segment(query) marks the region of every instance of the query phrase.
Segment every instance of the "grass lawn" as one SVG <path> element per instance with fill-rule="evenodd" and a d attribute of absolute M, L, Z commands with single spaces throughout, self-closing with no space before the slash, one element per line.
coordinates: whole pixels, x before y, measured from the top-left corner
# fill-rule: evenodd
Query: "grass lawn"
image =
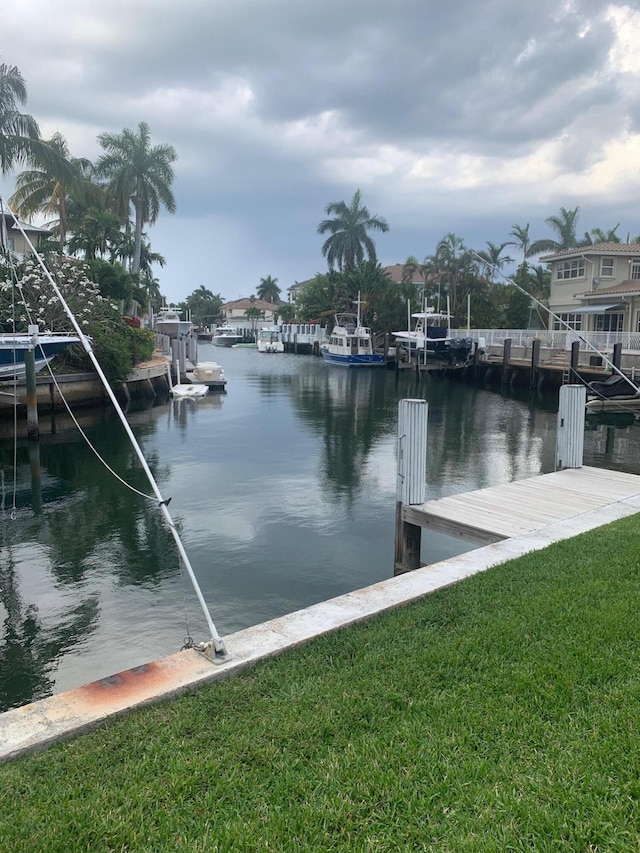
<path fill-rule="evenodd" d="M 197 693 L 135 712 L 88 735 L 0 767 L 0 851 L 22 851 L 191 851 L 543 851 L 585 853 L 640 850 L 640 517 L 632 517 L 488 571 L 406 607 L 287 652 L 225 682 L 200 689 Z"/>

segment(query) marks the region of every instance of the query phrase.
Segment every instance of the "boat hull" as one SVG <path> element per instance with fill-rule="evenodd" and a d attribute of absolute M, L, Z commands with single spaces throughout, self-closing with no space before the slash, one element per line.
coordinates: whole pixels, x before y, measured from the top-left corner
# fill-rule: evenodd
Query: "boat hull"
<path fill-rule="evenodd" d="M 347 367 L 380 367 L 385 365 L 385 360 L 383 355 L 375 354 L 344 355 L 330 352 L 323 348 L 321 351 L 325 362 L 328 364 Z"/>
<path fill-rule="evenodd" d="M 5 381 L 24 378 L 26 374 L 25 359 L 26 352 L 34 347 L 32 338 L 27 335 L 0 335 L 0 381 Z M 40 371 L 56 356 L 68 348 L 71 344 L 80 342 L 77 336 L 48 336 L 40 335 L 35 350 L 35 368 L 36 372 Z"/>

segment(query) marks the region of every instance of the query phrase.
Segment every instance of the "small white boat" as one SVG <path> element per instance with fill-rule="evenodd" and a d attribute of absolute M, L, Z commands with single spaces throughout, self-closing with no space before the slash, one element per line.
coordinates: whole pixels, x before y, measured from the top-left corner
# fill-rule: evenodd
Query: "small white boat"
<path fill-rule="evenodd" d="M 174 339 L 178 339 L 189 334 L 193 327 L 191 322 L 182 320 L 178 311 L 173 308 L 165 308 L 160 310 L 154 319 L 153 324 L 153 328 L 156 333 L 166 335 L 170 338 Z"/>
<path fill-rule="evenodd" d="M 275 327 L 266 327 L 258 330 L 257 341 L 257 346 L 258 352 L 265 353 L 284 353 L 284 345 L 281 332 Z"/>
<path fill-rule="evenodd" d="M 225 326 L 224 325 L 217 328 L 213 334 L 212 343 L 217 346 L 226 347 L 230 348 L 235 344 L 242 340 L 242 336 L 236 328 Z"/>
<path fill-rule="evenodd" d="M 198 398 L 206 396 L 209 389 L 207 385 L 201 384 L 178 384 L 172 386 L 171 393 L 174 398 Z"/>

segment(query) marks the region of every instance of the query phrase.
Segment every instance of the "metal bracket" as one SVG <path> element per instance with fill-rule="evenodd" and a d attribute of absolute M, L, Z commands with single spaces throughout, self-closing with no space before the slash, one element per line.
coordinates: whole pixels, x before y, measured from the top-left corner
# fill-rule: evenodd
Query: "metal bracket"
<path fill-rule="evenodd" d="M 230 656 L 226 649 L 226 647 L 221 637 L 216 639 L 213 639 L 206 643 L 200 643 L 198 649 L 205 657 L 215 664 L 222 664 L 230 660 Z"/>

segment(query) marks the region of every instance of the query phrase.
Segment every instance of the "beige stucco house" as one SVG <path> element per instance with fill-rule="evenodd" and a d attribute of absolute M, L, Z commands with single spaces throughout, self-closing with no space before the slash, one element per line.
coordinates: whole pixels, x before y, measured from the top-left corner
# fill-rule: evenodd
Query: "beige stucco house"
<path fill-rule="evenodd" d="M 581 331 L 626 332 L 640 332 L 640 244 L 600 243 L 589 246 L 563 250 L 553 254 L 542 256 L 539 261 L 549 264 L 551 269 L 551 283 L 549 307 L 571 327 Z M 550 328 L 560 328 L 561 324 L 550 316 Z"/>
<path fill-rule="evenodd" d="M 30 248 L 19 228 L 16 227 L 13 215 L 8 213 L 0 214 L 0 247 L 8 249 L 20 257 L 31 252 Z M 20 220 L 20 225 L 35 248 L 38 248 L 42 240 L 49 238 L 53 234 L 50 230 L 25 223 Z"/>
<path fill-rule="evenodd" d="M 243 298 L 235 301 L 225 303 L 221 309 L 225 324 L 240 329 L 253 329 L 273 325 L 276 320 L 278 312 L 278 304 L 271 303 L 263 300 L 257 299 Z M 262 318 L 256 319 L 247 318 L 246 311 L 252 307 L 256 308 L 263 312 Z"/>

